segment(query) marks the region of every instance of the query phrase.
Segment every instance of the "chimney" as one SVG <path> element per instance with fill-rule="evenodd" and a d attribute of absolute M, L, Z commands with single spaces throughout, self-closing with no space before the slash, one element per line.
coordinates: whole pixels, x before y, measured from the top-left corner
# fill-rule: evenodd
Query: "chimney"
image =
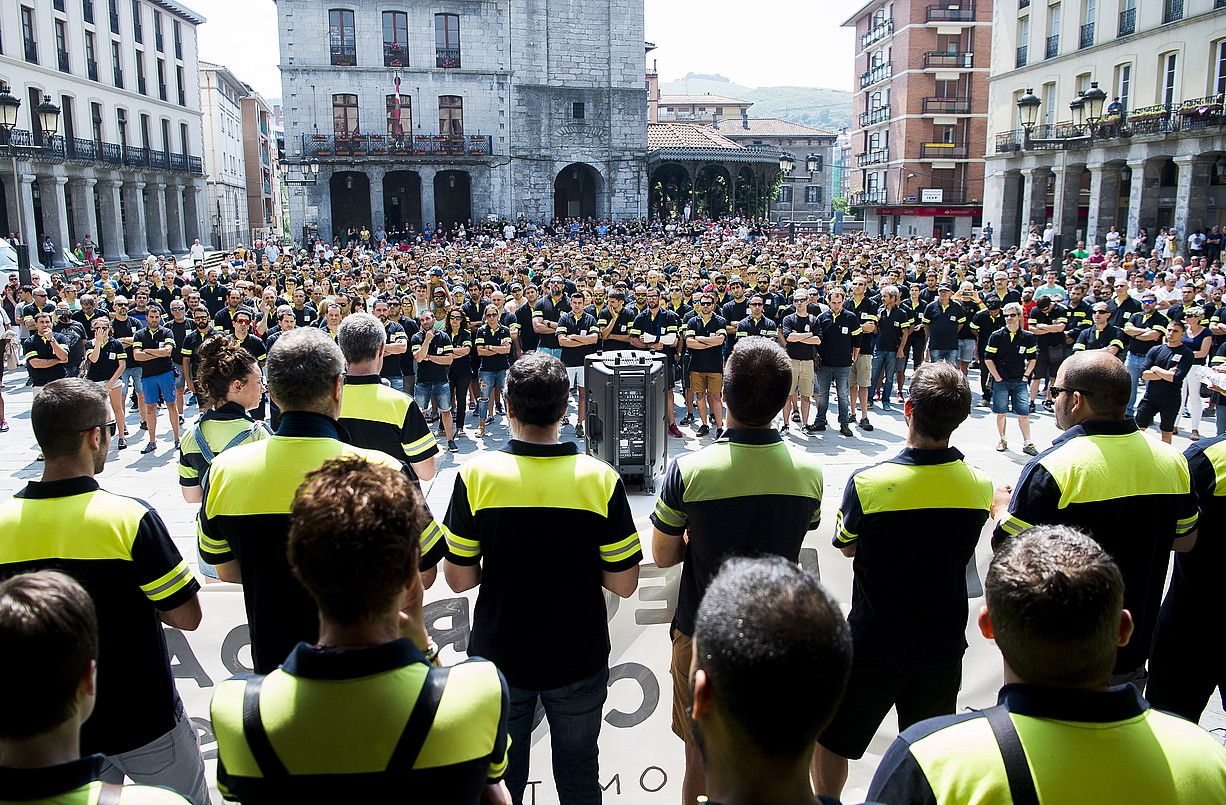
<path fill-rule="evenodd" d="M 747 130 L 750 128 L 749 123 L 747 108 L 741 108 L 741 115 L 742 125 L 743 129 Z"/>
<path fill-rule="evenodd" d="M 713 114 L 713 118 L 712 127 L 717 130 L 719 129 L 719 123 L 720 115 L 717 109 Z"/>

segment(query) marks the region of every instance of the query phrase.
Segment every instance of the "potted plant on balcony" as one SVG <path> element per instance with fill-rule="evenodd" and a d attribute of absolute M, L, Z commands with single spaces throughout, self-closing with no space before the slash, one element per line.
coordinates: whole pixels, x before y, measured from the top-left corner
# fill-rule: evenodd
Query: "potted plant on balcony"
<path fill-rule="evenodd" d="M 1141 108 L 1130 113 L 1129 118 L 1130 122 L 1137 123 L 1156 120 L 1164 117 L 1169 113 L 1164 105 L 1159 104 L 1154 106 Z"/>
<path fill-rule="evenodd" d="M 1217 116 L 1222 113 L 1223 106 L 1221 96 L 1216 96 L 1183 101 L 1178 111 L 1181 116 L 1194 120 L 1202 120 Z"/>

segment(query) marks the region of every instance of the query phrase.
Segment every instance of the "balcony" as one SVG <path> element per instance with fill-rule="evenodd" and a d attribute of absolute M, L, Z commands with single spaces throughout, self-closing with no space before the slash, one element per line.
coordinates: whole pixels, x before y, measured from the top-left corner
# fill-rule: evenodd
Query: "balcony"
<path fill-rule="evenodd" d="M 440 47 L 436 47 L 436 67 L 446 69 L 456 69 L 461 67 L 461 56 L 459 47 L 452 48 Z"/>
<path fill-rule="evenodd" d="M 1026 66 L 1028 57 L 1028 46 L 1023 45 L 1016 48 L 1015 68 L 1020 68 Z"/>
<path fill-rule="evenodd" d="M 486 135 L 416 135 L 399 139 L 390 139 L 383 133 L 332 136 L 318 135 L 304 135 L 302 141 L 302 152 L 304 157 L 351 159 L 355 157 L 388 158 L 426 158 L 442 156 L 451 157 L 486 157 L 492 155 L 492 139 Z"/>
<path fill-rule="evenodd" d="M 109 13 L 109 23 L 111 32 L 118 35 L 120 31 L 119 16 L 112 6 L 112 9 Z"/>
<path fill-rule="evenodd" d="M 1080 26 L 1079 45 L 1079 49 L 1084 49 L 1093 46 L 1095 35 L 1095 23 L 1091 22 Z"/>
<path fill-rule="evenodd" d="M 860 44 L 862 50 L 892 34 L 894 30 L 894 24 L 892 19 L 888 19 L 869 29 L 860 39 Z"/>
<path fill-rule="evenodd" d="M 1158 104 L 1132 110 L 1122 117 L 1118 115 L 1105 116 L 1091 125 L 1066 122 L 1034 126 L 1026 137 L 1019 130 L 997 135 L 996 153 L 1010 153 L 1024 148 L 1037 151 L 1090 149 L 1097 143 L 1124 140 L 1135 136 L 1160 137 L 1199 133 L 1220 134 L 1226 126 L 1226 117 L 1223 113 L 1223 94 L 1185 100 L 1176 104 Z"/>
<path fill-rule="evenodd" d="M 87 75 L 90 81 L 98 81 L 98 66 L 96 60 L 87 60 Z"/>
<path fill-rule="evenodd" d="M 876 148 L 857 155 L 857 167 L 863 167 L 871 165 L 885 163 L 889 161 L 889 157 L 888 148 Z"/>
<path fill-rule="evenodd" d="M 891 119 L 891 110 L 889 106 L 880 107 L 864 112 L 859 115 L 859 124 L 861 128 L 885 122 Z"/>
<path fill-rule="evenodd" d="M 24 57 L 27 62 L 34 64 L 39 64 L 36 42 L 34 40 L 24 39 Z"/>
<path fill-rule="evenodd" d="M 922 110 L 924 114 L 935 114 L 939 115 L 950 114 L 969 114 L 971 110 L 971 103 L 970 98 L 924 97 L 922 103 Z"/>
<path fill-rule="evenodd" d="M 102 142 L 79 138 L 66 138 L 62 136 L 36 138 L 30 131 L 15 129 L 7 139 L 15 147 L 18 157 L 42 161 L 61 162 L 66 160 L 87 163 L 103 163 L 118 166 L 150 168 L 203 176 L 203 163 L 200 157 L 121 145 L 116 143 Z M 32 150 L 35 145 L 45 146 L 37 150 Z"/>
<path fill-rule="evenodd" d="M 852 207 L 887 203 L 887 195 L 885 189 L 881 188 L 859 191 L 855 191 L 850 194 L 849 203 Z"/>
<path fill-rule="evenodd" d="M 972 67 L 974 54 L 970 52 L 961 53 L 941 52 L 928 52 L 924 54 L 923 66 L 927 69 L 968 69 Z"/>
<path fill-rule="evenodd" d="M 403 43 L 385 41 L 383 44 L 384 66 L 391 67 L 402 67 L 408 64 L 408 55 L 407 46 Z"/>
<path fill-rule="evenodd" d="M 332 44 L 330 47 L 330 63 L 334 66 L 356 66 L 356 47 L 351 47 Z"/>
<path fill-rule="evenodd" d="M 1020 150 L 1023 137 L 1022 130 L 1014 130 L 996 135 L 996 140 L 995 153 L 1000 154 L 1007 154 L 1016 152 Z"/>
<path fill-rule="evenodd" d="M 972 22 L 975 18 L 974 4 L 966 4 L 950 4 L 939 6 L 927 6 L 926 11 L 926 22 Z"/>
<path fill-rule="evenodd" d="M 935 142 L 921 143 L 920 159 L 925 160 L 935 160 L 964 159 L 968 158 L 968 150 L 966 146 L 953 143 Z"/>
<path fill-rule="evenodd" d="M 1183 19 L 1184 14 L 1184 4 L 1183 0 L 1164 0 L 1163 11 L 1163 25 Z"/>
<path fill-rule="evenodd" d="M 892 71 L 891 66 L 888 62 L 872 68 L 864 73 L 860 77 L 860 88 L 862 89 L 892 77 Z"/>
<path fill-rule="evenodd" d="M 82 9 L 83 21 L 88 24 L 94 24 L 94 4 L 93 0 L 82 0 Z"/>
<path fill-rule="evenodd" d="M 1045 56 L 1046 59 L 1055 58 L 1059 53 L 1059 34 L 1046 37 Z"/>
<path fill-rule="evenodd" d="M 1136 9 L 1134 8 L 1119 12 L 1119 18 L 1118 37 L 1122 37 L 1134 34 L 1136 29 Z"/>
<path fill-rule="evenodd" d="M 58 69 L 62 72 L 67 73 L 71 72 L 70 67 L 69 56 L 67 52 L 62 50 L 57 52 L 57 61 Z"/>

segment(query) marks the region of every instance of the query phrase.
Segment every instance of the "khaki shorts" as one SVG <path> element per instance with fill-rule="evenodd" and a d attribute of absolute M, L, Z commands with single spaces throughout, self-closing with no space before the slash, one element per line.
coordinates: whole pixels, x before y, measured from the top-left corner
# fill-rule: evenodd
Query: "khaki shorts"
<path fill-rule="evenodd" d="M 849 379 L 849 385 L 853 386 L 868 387 L 871 381 L 871 373 L 872 355 L 859 355 L 851 368 Z"/>
<path fill-rule="evenodd" d="M 791 362 L 791 372 L 792 376 L 790 393 L 797 394 L 803 397 L 812 397 L 814 390 L 814 360 L 792 360 Z"/>
<path fill-rule="evenodd" d="M 696 372 L 691 372 L 690 379 L 690 390 L 695 393 L 704 393 L 719 394 L 722 390 L 722 373 Z"/>
<path fill-rule="evenodd" d="M 692 692 L 690 678 L 692 662 L 692 638 L 669 627 L 672 641 L 672 656 L 670 666 L 670 675 L 672 679 L 673 694 L 672 715 L 672 731 L 687 744 L 691 743 L 691 724 Z"/>

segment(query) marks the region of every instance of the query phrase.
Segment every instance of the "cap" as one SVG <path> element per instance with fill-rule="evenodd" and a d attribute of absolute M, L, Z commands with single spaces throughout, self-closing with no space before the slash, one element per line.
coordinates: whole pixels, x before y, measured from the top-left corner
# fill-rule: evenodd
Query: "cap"
<path fill-rule="evenodd" d="M 444 272 L 441 268 L 435 267 L 429 271 L 429 276 L 443 276 Z"/>
<path fill-rule="evenodd" d="M 951 291 L 953 290 L 952 286 L 948 283 L 940 283 L 938 286 L 938 291 Z"/>

